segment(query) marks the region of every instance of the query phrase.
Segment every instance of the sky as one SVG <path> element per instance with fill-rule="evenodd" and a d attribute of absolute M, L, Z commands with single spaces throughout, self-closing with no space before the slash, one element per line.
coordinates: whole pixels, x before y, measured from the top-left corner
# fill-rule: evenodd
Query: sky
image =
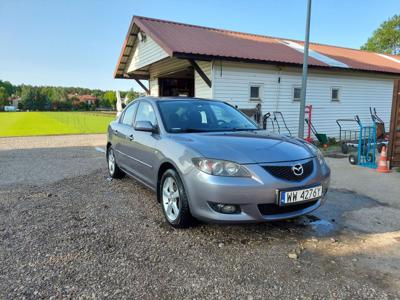
<path fill-rule="evenodd" d="M 70 86 L 116 90 L 140 89 L 133 80 L 114 79 L 113 74 L 132 15 L 144 16 L 206 26 L 294 39 L 304 39 L 307 0 L 201 0 L 197 1 L 185 0 L 125 0 L 0 0 L 0 80 L 8 80 L 15 84 Z M 360 47 L 380 24 L 395 14 L 400 14 L 400 0 L 313 0 L 311 21 L 310 40 L 314 42 L 356 48 Z"/>

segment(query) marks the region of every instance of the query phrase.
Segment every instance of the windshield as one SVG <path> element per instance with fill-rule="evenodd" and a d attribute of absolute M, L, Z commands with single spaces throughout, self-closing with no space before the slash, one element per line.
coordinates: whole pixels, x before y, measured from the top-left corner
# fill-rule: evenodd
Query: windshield
<path fill-rule="evenodd" d="M 157 102 L 166 130 L 171 133 L 188 132 L 230 131 L 253 130 L 257 130 L 258 126 L 240 112 L 229 105 L 221 102 L 202 100 L 165 100 Z"/>

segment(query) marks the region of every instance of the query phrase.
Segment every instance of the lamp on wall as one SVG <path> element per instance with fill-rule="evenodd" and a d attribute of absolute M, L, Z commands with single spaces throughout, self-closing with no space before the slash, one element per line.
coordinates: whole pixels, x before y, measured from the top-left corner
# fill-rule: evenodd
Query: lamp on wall
<path fill-rule="evenodd" d="M 141 42 L 144 42 L 146 39 L 146 35 L 143 31 L 139 31 L 138 33 L 138 37 Z"/>

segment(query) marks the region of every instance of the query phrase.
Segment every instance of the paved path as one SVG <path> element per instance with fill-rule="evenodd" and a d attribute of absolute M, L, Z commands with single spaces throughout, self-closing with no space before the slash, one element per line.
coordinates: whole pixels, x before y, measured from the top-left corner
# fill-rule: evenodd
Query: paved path
<path fill-rule="evenodd" d="M 21 149 L 44 148 L 74 147 L 79 146 L 105 146 L 107 138 L 105 134 L 89 134 L 85 135 L 69 135 L 47 136 L 18 137 L 0 137 L 0 151 L 4 150 Z"/>

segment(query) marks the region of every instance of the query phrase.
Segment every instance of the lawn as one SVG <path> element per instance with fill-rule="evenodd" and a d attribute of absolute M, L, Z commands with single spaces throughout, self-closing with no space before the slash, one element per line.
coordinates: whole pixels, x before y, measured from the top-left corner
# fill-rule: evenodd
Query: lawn
<path fill-rule="evenodd" d="M 87 112 L 2 112 L 0 115 L 0 137 L 13 136 L 55 135 L 68 134 L 106 133 L 108 124 L 115 118 L 115 114 L 110 115 Z"/>

